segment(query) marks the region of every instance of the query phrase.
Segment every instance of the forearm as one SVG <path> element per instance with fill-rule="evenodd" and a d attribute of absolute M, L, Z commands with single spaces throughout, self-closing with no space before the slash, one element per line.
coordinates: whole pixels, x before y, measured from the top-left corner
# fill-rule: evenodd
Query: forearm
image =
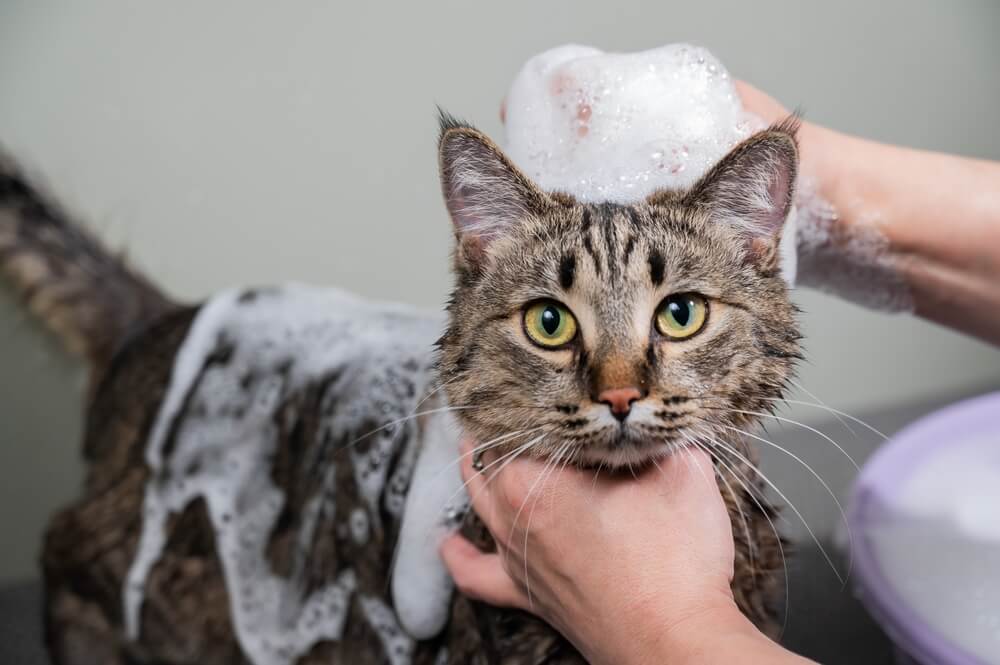
<path fill-rule="evenodd" d="M 872 251 L 879 255 L 854 257 L 846 261 L 869 261 L 868 284 L 858 284 L 858 288 L 896 290 L 891 296 L 906 300 L 905 306 L 920 316 L 1000 344 L 1000 164 L 886 145 L 846 135 L 807 123 L 803 128 L 803 152 L 820 182 L 818 195 L 831 203 L 844 241 L 843 252 Z M 827 274 L 815 275 L 815 279 L 829 279 L 830 266 L 820 266 Z M 863 242 L 850 244 L 859 237 Z"/>
<path fill-rule="evenodd" d="M 698 614 L 665 629 L 668 624 L 650 617 L 643 623 L 648 629 L 644 630 L 642 625 L 622 626 L 628 633 L 614 653 L 607 653 L 606 647 L 593 650 L 583 649 L 592 665 L 730 665 L 738 662 L 753 665 L 806 665 L 813 662 L 786 650 L 762 634 L 735 606 L 729 606 Z"/>

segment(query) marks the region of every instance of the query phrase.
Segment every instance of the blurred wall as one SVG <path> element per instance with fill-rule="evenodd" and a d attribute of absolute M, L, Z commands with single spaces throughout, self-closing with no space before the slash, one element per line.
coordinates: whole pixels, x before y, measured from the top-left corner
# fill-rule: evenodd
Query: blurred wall
<path fill-rule="evenodd" d="M 225 285 L 293 280 L 341 285 L 369 296 L 440 306 L 448 287 L 449 225 L 439 198 L 435 151 L 435 102 L 499 137 L 498 103 L 521 63 L 536 52 L 568 41 L 611 50 L 638 50 L 685 39 L 710 47 L 732 70 L 818 122 L 879 140 L 1000 160 L 1000 135 L 994 126 L 1000 102 L 1000 4 L 990 0 L 939 3 L 926 0 L 728 3 L 524 1 L 492 2 L 142 2 L 109 0 L 81 3 L 5 0 L 0 5 L 0 139 L 100 233 L 179 298 L 198 299 Z M 35 575 L 42 525 L 54 508 L 78 492 L 81 372 L 17 313 L 9 295 L 0 291 L 0 580 Z M 855 412 L 1000 380 L 1000 352 L 912 318 L 877 314 L 813 293 L 801 293 L 809 361 L 801 370 L 801 382 L 832 406 Z"/>

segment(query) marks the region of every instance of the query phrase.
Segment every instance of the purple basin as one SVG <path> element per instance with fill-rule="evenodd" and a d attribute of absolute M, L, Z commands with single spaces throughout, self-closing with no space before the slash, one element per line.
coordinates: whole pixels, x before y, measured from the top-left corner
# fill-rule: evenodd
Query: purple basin
<path fill-rule="evenodd" d="M 954 404 L 914 423 L 887 442 L 863 468 L 851 496 L 848 512 L 854 567 L 852 579 L 863 603 L 898 646 L 901 661 L 928 665 L 1000 665 L 1000 392 Z"/>

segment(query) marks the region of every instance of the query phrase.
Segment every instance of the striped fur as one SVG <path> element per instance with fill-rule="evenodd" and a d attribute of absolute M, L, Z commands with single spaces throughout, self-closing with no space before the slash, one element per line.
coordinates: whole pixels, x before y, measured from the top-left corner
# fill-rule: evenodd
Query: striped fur
<path fill-rule="evenodd" d="M 0 154 L 0 270 L 28 308 L 70 351 L 83 357 L 95 368 L 103 368 L 125 338 L 140 325 L 173 308 L 167 298 L 144 278 L 129 268 L 122 259 L 111 254 L 83 227 L 73 222 L 63 210 L 28 179 L 11 159 Z"/>
<path fill-rule="evenodd" d="M 440 370 L 451 404 L 467 408 L 459 413 L 465 427 L 483 443 L 517 430 L 530 431 L 533 441 L 525 454 L 588 467 L 627 468 L 644 465 L 695 442 L 711 450 L 722 479 L 740 473 L 751 482 L 730 501 L 738 552 L 734 591 L 741 608 L 762 627 L 771 623 L 770 598 L 781 562 L 779 537 L 769 526 L 771 507 L 757 500 L 761 484 L 749 469 L 757 453 L 735 430 L 754 427 L 756 418 L 746 413 L 770 411 L 793 374 L 799 350 L 795 307 L 777 270 L 777 244 L 793 192 L 797 161 L 794 124 L 780 125 L 753 136 L 735 149 L 688 192 L 661 191 L 634 205 L 578 203 L 569 196 L 539 191 L 488 138 L 471 127 L 445 122 L 441 142 L 442 184 L 459 240 L 454 262 L 459 278 L 451 301 L 449 326 L 440 343 Z M 576 340 L 555 350 L 541 348 L 524 333 L 521 313 L 537 300 L 556 300 L 572 312 L 580 326 Z M 697 293 L 708 299 L 708 323 L 690 338 L 675 342 L 657 332 L 654 321 L 658 307 L 668 295 Z M 599 396 L 605 389 L 635 387 L 641 395 L 625 422 L 616 422 Z M 495 448 L 496 455 L 512 452 L 529 440 L 526 435 L 509 438 Z M 741 516 L 750 516 L 749 529 L 741 529 Z M 457 206 L 457 200 L 477 202 L 473 207 Z"/>

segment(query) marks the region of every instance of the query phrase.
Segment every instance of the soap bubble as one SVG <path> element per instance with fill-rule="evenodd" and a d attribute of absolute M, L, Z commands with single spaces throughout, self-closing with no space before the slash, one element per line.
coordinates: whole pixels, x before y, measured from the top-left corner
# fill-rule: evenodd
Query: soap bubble
<path fill-rule="evenodd" d="M 731 148 L 750 133 L 752 125 L 740 105 L 732 80 L 723 65 L 705 49 L 685 44 L 675 44 L 635 54 L 604 53 L 592 48 L 573 45 L 552 49 L 529 60 L 515 80 L 506 99 L 506 146 L 511 158 L 545 190 L 569 192 L 584 202 L 609 201 L 623 203 L 636 201 L 661 188 L 682 189 L 690 186 Z"/>

